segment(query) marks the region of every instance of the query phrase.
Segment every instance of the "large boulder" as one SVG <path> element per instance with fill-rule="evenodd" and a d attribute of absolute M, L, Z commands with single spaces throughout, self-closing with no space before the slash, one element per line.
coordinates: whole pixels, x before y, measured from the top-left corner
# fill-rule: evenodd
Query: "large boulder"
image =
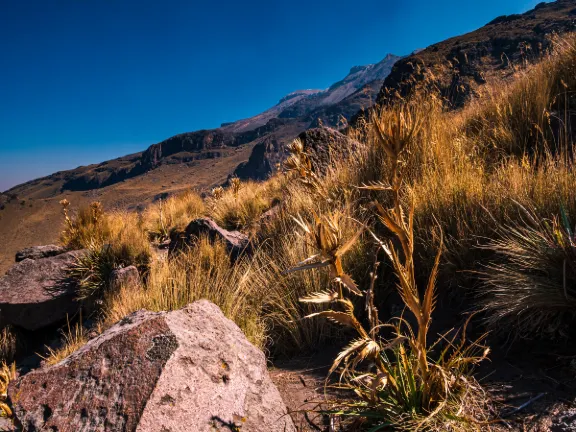
<path fill-rule="evenodd" d="M 179 311 L 154 313 L 142 310 L 127 317 L 58 364 L 31 372 L 10 384 L 8 393 L 17 419 L 25 430 L 72 432 L 80 431 L 203 432 L 238 430 L 256 432 L 294 432 L 295 428 L 278 391 L 269 377 L 264 354 L 248 342 L 241 330 L 223 315 L 219 307 L 205 300 L 192 303 Z"/>
<path fill-rule="evenodd" d="M 233 175 L 243 180 L 249 179 L 258 180 L 266 180 L 272 173 L 275 156 L 281 149 L 279 142 L 271 136 L 267 136 L 260 142 L 254 146 L 248 161 L 240 163 L 236 168 Z"/>
<path fill-rule="evenodd" d="M 69 314 L 73 314 L 78 308 L 78 304 L 74 299 L 74 282 L 67 277 L 66 271 L 83 251 L 74 251 L 55 256 L 33 260 L 28 258 L 12 266 L 3 277 L 0 277 L 0 324 L 11 324 L 29 330 L 35 330 L 62 321 Z"/>
<path fill-rule="evenodd" d="M 322 127 L 305 130 L 297 137 L 302 141 L 305 152 L 310 155 L 313 170 L 317 173 L 324 174 L 329 166 L 331 165 L 333 160 L 352 154 L 357 150 L 359 143 L 334 129 Z"/>
<path fill-rule="evenodd" d="M 110 276 L 109 287 L 112 292 L 115 292 L 119 290 L 123 287 L 127 288 L 136 289 L 141 287 L 141 281 L 138 269 L 134 266 L 129 266 L 113 270 Z"/>
<path fill-rule="evenodd" d="M 238 231 L 229 231 L 219 226 L 216 222 L 209 218 L 199 218 L 191 222 L 183 232 L 177 232 L 172 233 L 169 248 L 170 255 L 196 243 L 201 236 L 207 236 L 210 241 L 220 240 L 224 242 L 232 260 L 236 260 L 242 253 L 249 252 L 250 244 L 248 236 Z"/>
<path fill-rule="evenodd" d="M 41 246 L 35 246 L 23 249 L 17 252 L 15 257 L 15 261 L 18 262 L 22 261 L 25 259 L 31 259 L 35 260 L 43 258 L 50 257 L 62 254 L 66 252 L 66 248 L 62 246 L 54 245 L 45 245 Z"/>

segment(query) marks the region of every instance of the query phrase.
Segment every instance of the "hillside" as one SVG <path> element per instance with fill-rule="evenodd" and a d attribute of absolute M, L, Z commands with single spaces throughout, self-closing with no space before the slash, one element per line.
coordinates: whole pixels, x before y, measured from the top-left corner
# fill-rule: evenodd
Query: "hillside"
<path fill-rule="evenodd" d="M 99 199 L 109 209 L 141 209 L 160 198 L 193 188 L 199 191 L 205 191 L 224 182 L 242 164 L 249 159 L 255 147 L 265 147 L 265 171 L 239 171 L 242 177 L 265 178 L 272 170 L 275 163 L 285 158 L 285 145 L 301 132 L 314 124 L 318 118 L 330 125 L 336 125 L 343 118 L 350 119 L 358 110 L 373 105 L 383 80 L 399 57 L 389 54 L 378 64 L 352 68 L 344 79 L 325 90 L 306 90 L 294 92 L 282 98 L 277 105 L 261 114 L 211 130 L 204 130 L 180 134 L 153 145 L 142 152 L 100 163 L 60 172 L 13 187 L 5 194 L 16 195 L 19 202 L 25 201 L 27 205 L 7 205 L 0 213 L 0 240 L 4 247 L 0 251 L 0 275 L 10 265 L 17 250 L 32 244 L 54 242 L 58 234 L 54 227 L 60 217 L 59 201 L 65 197 L 77 206 Z"/>
<path fill-rule="evenodd" d="M 576 432 L 576 31 L 571 31 L 576 0 L 561 0 L 521 15 L 496 18 L 480 30 L 430 46 L 399 62 L 384 80 L 385 63 L 352 68 L 346 78 L 327 89 L 293 92 L 263 114 L 214 129 L 179 134 L 130 156 L 45 177 L 0 194 L 0 430 L 15 432 L 38 431 L 303 432 Z M 23 243 L 32 247 L 13 253 L 14 246 Z M 58 245 L 43 245 L 59 235 Z"/>
<path fill-rule="evenodd" d="M 541 2 L 533 9 L 521 14 L 497 17 L 478 30 L 439 42 L 402 59 L 396 63 L 387 77 L 378 96 L 378 103 L 384 103 L 397 91 L 402 95 L 406 95 L 426 78 L 429 84 L 437 86 L 445 98 L 455 107 L 462 107 L 472 96 L 477 95 L 481 87 L 489 81 L 505 78 L 513 73 L 514 67 L 526 62 L 537 61 L 550 46 L 550 36 L 555 33 L 559 34 L 576 29 L 576 0 L 560 0 L 552 3 Z"/>
<path fill-rule="evenodd" d="M 179 134 L 149 147 L 145 151 L 98 164 L 58 173 L 23 184 L 10 189 L 9 193 L 15 193 L 24 198 L 48 198 L 63 192 L 87 191 L 106 187 L 141 175 L 157 168 L 161 165 L 182 167 L 193 162 L 211 159 L 225 159 L 230 166 L 240 163 L 235 156 L 238 149 L 244 146 L 253 146 L 271 135 L 283 145 L 293 138 L 300 132 L 306 129 L 315 118 L 315 111 L 327 107 L 335 107 L 341 117 L 349 118 L 358 111 L 358 102 L 352 98 L 348 103 L 348 97 L 359 91 L 367 95 L 366 108 L 372 104 L 381 82 L 390 71 L 394 63 L 399 57 L 390 54 L 377 64 L 354 67 L 346 77 L 326 90 L 306 90 L 294 92 L 282 98 L 276 106 L 254 117 L 236 122 L 225 124 L 220 128 Z M 211 184 L 217 184 L 221 179 L 215 176 Z M 197 185 L 203 188 L 210 185 Z"/>
<path fill-rule="evenodd" d="M 434 83 L 455 107 L 462 106 L 489 82 L 508 78 L 524 60 L 536 60 L 548 47 L 550 34 L 573 29 L 576 16 L 576 0 L 561 0 L 554 3 L 543 3 L 524 14 L 498 18 L 476 31 L 437 43 L 404 58 L 388 55 L 378 64 L 352 68 L 346 77 L 325 90 L 310 90 L 296 91 L 282 98 L 276 106 L 251 118 L 224 124 L 221 128 L 180 134 L 153 145 L 144 151 L 102 163 L 60 172 L 16 186 L 7 192 L 31 203 L 26 206 L 12 206 L 1 212 L 0 238 L 6 246 L 0 253 L 0 272 L 4 271 L 16 250 L 29 244 L 35 238 L 42 242 L 54 241 L 56 235 L 50 221 L 56 219 L 57 203 L 64 197 L 79 205 L 98 198 L 109 208 L 142 208 L 160 197 L 191 188 L 203 191 L 225 182 L 233 172 L 241 178 L 263 179 L 273 171 L 275 164 L 286 157 L 285 146 L 302 131 L 320 124 L 335 127 L 344 124 L 377 101 L 383 104 L 396 89 L 404 94 L 424 81 Z M 19 235 L 13 233 L 28 220 L 40 221 L 33 236 L 28 229 Z"/>

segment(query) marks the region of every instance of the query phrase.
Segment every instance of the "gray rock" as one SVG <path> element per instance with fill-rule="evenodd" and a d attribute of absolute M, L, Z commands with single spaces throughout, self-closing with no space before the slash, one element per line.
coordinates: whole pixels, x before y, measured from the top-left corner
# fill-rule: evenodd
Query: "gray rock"
<path fill-rule="evenodd" d="M 22 261 L 25 259 L 31 259 L 35 260 L 48 257 L 56 256 L 62 254 L 66 252 L 66 248 L 56 245 L 44 245 L 42 246 L 35 246 L 23 249 L 17 252 L 15 257 L 15 261 L 18 262 Z"/>
<path fill-rule="evenodd" d="M 16 426 L 14 424 L 12 420 L 4 417 L 0 417 L 0 432 L 13 432 L 18 430 Z"/>
<path fill-rule="evenodd" d="M 177 311 L 156 313 L 139 311 L 127 317 L 58 364 L 31 372 L 10 384 L 8 394 L 12 401 L 16 417 L 26 430 L 57 430 L 61 432 L 91 431 L 186 432 L 228 431 L 239 425 L 239 430 L 255 432 L 295 432 L 295 428 L 278 391 L 268 375 L 264 354 L 249 343 L 239 328 L 224 316 L 218 307 L 203 299 Z"/>
<path fill-rule="evenodd" d="M 77 311 L 79 305 L 74 299 L 74 283 L 67 278 L 66 270 L 83 251 L 74 251 L 55 256 L 33 260 L 28 258 L 12 266 L 3 277 L 0 277 L 0 323 L 14 325 L 29 330 L 35 330 L 64 320 L 66 316 Z"/>
<path fill-rule="evenodd" d="M 250 252 L 250 242 L 248 236 L 238 231 L 229 231 L 224 229 L 219 226 L 211 218 L 200 218 L 191 222 L 186 228 L 184 232 L 176 232 L 172 233 L 169 248 L 169 255 L 181 250 L 188 246 L 194 245 L 202 235 L 206 235 L 211 241 L 220 240 L 224 242 L 230 255 L 232 260 L 236 260 L 242 253 Z"/>
<path fill-rule="evenodd" d="M 334 129 L 322 127 L 309 129 L 301 133 L 298 137 L 302 142 L 306 153 L 310 155 L 313 171 L 319 174 L 324 174 L 334 159 L 337 159 L 354 153 L 358 147 L 359 143 Z"/>
<path fill-rule="evenodd" d="M 138 270 L 135 266 L 128 266 L 128 267 L 117 269 L 113 271 L 110 277 L 109 287 L 111 291 L 118 291 L 122 287 L 136 289 L 141 287 L 141 282 Z"/>

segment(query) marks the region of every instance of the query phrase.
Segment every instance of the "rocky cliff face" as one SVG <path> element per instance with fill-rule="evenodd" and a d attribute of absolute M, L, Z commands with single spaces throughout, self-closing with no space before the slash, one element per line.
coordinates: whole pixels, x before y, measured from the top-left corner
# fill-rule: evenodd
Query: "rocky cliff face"
<path fill-rule="evenodd" d="M 466 103 L 479 87 L 492 77 L 502 78 L 511 73 L 510 65 L 538 59 L 550 47 L 550 34 L 576 30 L 576 0 L 561 0 L 551 3 L 540 3 L 534 9 L 522 14 L 497 17 L 482 28 L 467 34 L 449 39 L 430 46 L 396 62 L 386 79 L 378 96 L 378 103 L 385 103 L 393 98 L 396 91 L 404 96 L 425 79 L 431 77 L 431 85 L 439 87 L 445 98 L 456 108 Z"/>

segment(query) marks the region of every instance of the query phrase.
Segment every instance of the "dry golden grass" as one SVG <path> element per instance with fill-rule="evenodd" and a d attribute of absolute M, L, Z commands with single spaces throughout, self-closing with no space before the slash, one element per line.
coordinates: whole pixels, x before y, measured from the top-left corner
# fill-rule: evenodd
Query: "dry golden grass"
<path fill-rule="evenodd" d="M 264 347 L 267 335 L 261 312 L 262 302 L 266 295 L 263 289 L 269 282 L 261 279 L 263 274 L 255 269 L 255 263 L 243 260 L 232 266 L 224 245 L 219 243 L 213 244 L 203 237 L 197 246 L 173 259 L 153 262 L 145 289 L 136 291 L 124 287 L 119 293 L 110 293 L 106 299 L 106 323 L 109 325 L 142 308 L 153 311 L 162 311 L 179 309 L 196 300 L 207 299 L 218 305 L 226 316 L 236 322 L 251 342 L 260 347 Z"/>
<path fill-rule="evenodd" d="M 87 330 L 83 327 L 81 322 L 77 322 L 72 327 L 69 321 L 68 321 L 66 329 L 62 333 L 62 346 L 56 349 L 47 346 L 48 355 L 43 358 L 47 365 L 55 365 L 63 360 L 83 346 L 88 342 Z"/>
<path fill-rule="evenodd" d="M 140 221 L 136 215 L 102 215 L 94 207 L 67 222 L 66 244 L 83 245 L 106 242 L 133 245 L 135 251 L 146 251 L 148 238 L 165 239 L 173 228 L 181 229 L 193 218 L 206 214 L 225 228 L 252 231 L 255 253 L 232 264 L 221 243 L 211 244 L 205 239 L 189 251 L 173 259 L 153 261 L 143 290 L 126 289 L 105 295 L 104 312 L 106 326 L 139 309 L 174 310 L 202 297 L 214 302 L 239 325 L 253 343 L 280 355 L 317 349 L 322 343 L 348 335 L 323 320 L 304 320 L 311 312 L 345 322 L 360 336 L 338 361 L 346 367 L 343 381 L 358 391 L 360 398 L 347 407 L 365 416 L 375 408 L 381 419 L 392 418 L 414 428 L 420 425 L 432 430 L 457 429 L 471 418 L 482 419 L 483 395 L 466 366 L 485 357 L 478 344 L 464 345 L 446 336 L 439 344 L 430 344 L 428 332 L 435 295 L 445 294 L 447 287 L 456 285 L 455 275 L 465 274 L 470 281 L 457 294 L 478 294 L 473 288 L 481 280 L 477 270 L 491 263 L 509 272 L 519 270 L 497 254 L 506 238 L 498 228 L 514 221 L 519 232 L 525 229 L 518 215 L 518 204 L 537 213 L 539 221 L 557 220 L 564 211 L 568 220 L 576 220 L 576 178 L 570 125 L 574 124 L 576 36 L 567 36 L 543 62 L 518 71 L 515 81 L 495 84 L 464 110 L 449 113 L 432 91 L 412 95 L 410 101 L 384 107 L 350 133 L 360 143 L 356 153 L 335 162 L 322 177 L 311 171 L 308 157 L 300 144 L 294 143 L 287 173 L 279 174 L 262 183 L 233 181 L 226 189 L 216 188 L 204 204 L 194 193 L 172 198 L 148 210 Z M 510 296 L 508 301 L 493 302 L 486 323 L 515 329 L 515 320 L 499 319 L 509 307 L 537 311 L 546 306 L 526 296 L 520 300 L 514 289 L 530 289 L 531 284 L 516 277 L 498 283 L 498 290 Z M 392 332 L 386 340 L 379 338 L 378 302 L 396 287 L 390 284 L 390 268 L 394 270 L 412 325 L 400 320 L 385 328 Z M 573 258 L 573 235 L 556 236 L 561 259 L 546 260 L 545 248 L 536 249 L 536 272 L 553 262 L 555 281 L 561 280 L 563 261 Z M 379 247 L 389 259 L 386 277 L 376 278 L 374 249 Z M 546 298 L 549 288 L 558 300 L 565 290 L 558 284 L 540 284 L 539 298 Z M 547 326 L 550 315 L 543 312 L 536 328 L 524 327 L 523 336 L 531 337 Z M 279 202 L 278 215 L 256 230 L 261 214 Z M 329 298 L 342 306 L 343 310 L 317 309 L 318 301 Z M 487 302 L 470 295 L 468 309 L 484 307 Z M 441 267 L 438 263 L 440 231 L 446 246 Z M 297 262 L 318 255 L 297 267 L 308 271 L 284 272 Z M 376 365 L 374 370 L 361 371 L 367 359 Z"/>
<path fill-rule="evenodd" d="M 210 200 L 208 204 L 208 215 L 214 219 L 220 226 L 230 230 L 239 229 L 250 229 L 258 220 L 263 213 L 274 205 L 281 197 L 281 190 L 283 182 L 281 177 L 277 176 L 264 183 L 259 183 L 251 181 L 242 183 L 237 179 L 233 182 L 229 188 L 217 191 Z"/>
<path fill-rule="evenodd" d="M 185 228 L 190 221 L 202 216 L 205 212 L 205 206 L 201 197 L 193 191 L 189 191 L 182 194 L 171 196 L 165 200 L 161 200 L 149 206 L 143 215 L 143 220 L 142 224 L 144 229 L 149 235 L 152 240 L 160 242 L 169 239 L 171 230 L 181 230 Z"/>
<path fill-rule="evenodd" d="M 9 383 L 17 377 L 16 368 L 15 362 L 10 365 L 3 361 L 0 365 L 0 417 L 6 417 L 10 418 L 13 414 L 11 409 L 8 403 L 8 398 L 7 394 L 8 388 Z"/>
<path fill-rule="evenodd" d="M 356 231 L 346 236 L 342 229 L 345 216 L 338 210 L 314 215 L 314 223 L 308 223 L 301 217 L 293 218 L 310 240 L 316 252 L 289 269 L 287 273 L 324 268 L 328 270 L 329 282 L 319 286 L 316 291 L 300 298 L 304 304 L 327 305 L 305 318 L 322 317 L 351 329 L 357 336 L 335 359 L 329 373 L 339 371 L 338 387 L 354 392 L 355 400 L 333 401 L 339 416 L 352 418 L 353 427 L 381 429 L 391 425 L 398 430 L 468 430 L 470 422 L 483 422 L 486 414 L 481 410 L 485 394 L 470 373 L 471 366 L 485 358 L 488 351 L 477 343 L 467 344 L 463 330 L 461 342 L 441 336 L 440 341 L 430 345 L 427 337 L 436 299 L 436 284 L 442 248 L 441 239 L 431 272 L 422 295 L 418 289 L 414 255 L 414 203 L 404 206 L 401 198 L 406 192 L 404 176 L 415 140 L 422 137 L 419 131 L 429 123 L 430 106 L 418 97 L 411 101 L 402 101 L 373 115 L 368 136 L 372 139 L 372 150 L 385 155 L 384 159 L 371 159 L 385 162 L 386 175 L 382 179 L 365 181 L 360 189 L 371 192 L 384 192 L 390 196 L 388 208 L 376 201 L 372 205 L 378 218 L 395 241 L 375 235 L 370 223 L 357 223 Z M 379 263 L 378 250 L 382 250 L 397 276 L 397 290 L 407 310 L 414 316 L 415 327 L 403 318 L 387 323 L 380 320 L 376 298 L 382 286 L 376 284 Z M 364 230 L 368 230 L 375 243 L 371 279 L 364 290 L 359 286 L 345 269 L 343 259 L 360 239 Z M 288 167 L 306 187 L 316 202 L 325 200 L 331 193 L 311 169 L 311 164 L 300 143 L 296 142 L 291 148 L 292 155 L 288 161 Z M 444 345 L 433 361 L 431 353 L 440 343 Z M 362 300 L 365 314 L 359 314 L 355 305 Z M 393 329 L 390 337 L 383 336 L 386 329 Z"/>

